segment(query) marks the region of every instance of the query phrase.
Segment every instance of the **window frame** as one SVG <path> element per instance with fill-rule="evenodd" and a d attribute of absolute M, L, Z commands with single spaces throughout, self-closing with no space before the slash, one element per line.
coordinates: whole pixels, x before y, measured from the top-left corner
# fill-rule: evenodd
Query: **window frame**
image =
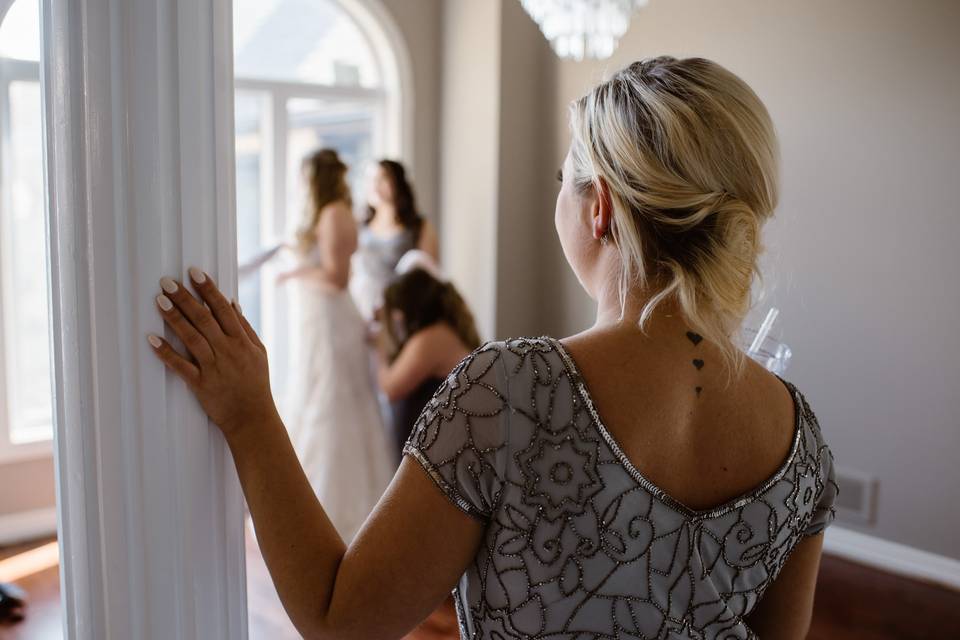
<path fill-rule="evenodd" d="M 9 166 L 6 160 L 10 155 L 11 132 L 10 111 L 10 85 L 15 82 L 34 82 L 40 86 L 40 62 L 0 57 L 0 464 L 49 457 L 53 455 L 53 434 L 52 411 L 48 437 L 22 443 L 13 442 L 10 400 L 8 396 L 10 371 L 7 360 L 7 345 L 10 333 L 6 311 L 6 292 L 10 286 L 9 279 L 10 269 L 6 250 L 7 222 L 3 212 L 10 206 L 10 192 L 5 186 L 10 182 Z"/>
<path fill-rule="evenodd" d="M 382 86 L 374 88 L 252 78 L 235 76 L 234 95 L 244 94 L 262 97 L 260 130 L 263 141 L 260 193 L 260 242 L 267 242 L 286 236 L 291 220 L 287 197 L 288 153 L 287 143 L 289 134 L 288 103 L 295 99 L 315 99 L 356 103 L 369 107 L 374 114 L 371 147 L 375 158 L 389 155 L 390 123 L 389 115 L 390 97 L 388 90 Z M 286 389 L 296 345 L 298 314 L 290 310 L 296 308 L 297 301 L 288 288 L 274 285 L 277 269 L 269 263 L 254 276 L 260 279 L 260 334 L 271 353 L 272 385 L 281 398 Z M 365 35 L 366 45 L 372 46 Z"/>

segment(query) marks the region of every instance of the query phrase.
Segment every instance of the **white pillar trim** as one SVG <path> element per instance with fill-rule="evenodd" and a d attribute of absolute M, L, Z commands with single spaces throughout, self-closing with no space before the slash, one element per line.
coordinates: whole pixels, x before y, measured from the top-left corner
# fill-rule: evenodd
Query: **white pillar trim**
<path fill-rule="evenodd" d="M 244 639 L 246 627 L 242 498 L 226 446 L 182 384 L 164 371 L 144 342 L 147 332 L 165 333 L 153 303 L 160 274 L 182 275 L 189 264 L 207 269 L 227 292 L 234 292 L 236 281 L 231 13 L 229 0 L 42 0 L 43 52 L 42 72 L 46 142 L 55 384 L 55 439 L 65 627 L 68 639 Z"/>

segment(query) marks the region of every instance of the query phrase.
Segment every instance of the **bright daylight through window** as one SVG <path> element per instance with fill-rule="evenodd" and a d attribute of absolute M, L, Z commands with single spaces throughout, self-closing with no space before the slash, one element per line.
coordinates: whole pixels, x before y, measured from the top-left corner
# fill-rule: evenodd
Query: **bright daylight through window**
<path fill-rule="evenodd" d="M 234 0 L 234 22 L 238 261 L 242 265 L 266 247 L 290 237 L 305 205 L 300 165 L 303 158 L 316 148 L 333 147 L 352 170 L 348 176 L 356 207 L 360 207 L 365 189 L 365 168 L 384 151 L 387 124 L 386 109 L 387 95 L 383 86 L 381 64 L 367 34 L 341 5 L 333 0 Z M 294 295 L 275 285 L 275 265 L 268 265 L 258 272 L 240 277 L 240 299 L 245 312 L 270 349 L 274 384 L 281 390 L 299 328 L 289 325 L 296 317 Z"/>
<path fill-rule="evenodd" d="M 3 366 L 0 372 L 0 457 L 38 449 L 37 443 L 50 440 L 52 433 L 52 402 L 49 331 L 48 272 L 46 256 L 41 115 L 39 79 L 39 0 L 16 0 L 2 18 L 0 25 L 0 295 L 0 316 L 2 320 L 0 351 Z"/>

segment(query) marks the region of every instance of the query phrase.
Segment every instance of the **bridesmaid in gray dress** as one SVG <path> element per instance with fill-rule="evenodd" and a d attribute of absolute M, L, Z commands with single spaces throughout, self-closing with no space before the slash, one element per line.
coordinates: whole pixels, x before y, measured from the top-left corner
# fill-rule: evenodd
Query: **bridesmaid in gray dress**
<path fill-rule="evenodd" d="M 270 396 L 265 354 L 243 318 L 207 279 L 192 283 L 218 320 L 181 287 L 163 316 L 187 345 L 200 343 L 191 331 L 210 334 L 201 346 L 214 352 L 214 363 L 197 366 L 153 335 L 156 353 L 189 384 L 231 448 L 267 565 L 290 618 L 306 638 L 397 639 L 413 628 L 453 591 L 463 639 L 593 640 L 597 639 L 698 640 L 803 639 L 809 627 L 824 530 L 832 522 L 837 491 L 832 455 L 817 419 L 801 391 L 749 359 L 734 344 L 757 270 L 761 230 L 777 202 L 777 145 L 772 123 L 762 102 L 741 79 L 709 60 L 662 57 L 633 63 L 570 105 L 571 145 L 561 173 L 554 222 L 565 258 L 597 309 L 595 325 L 574 336 L 511 339 L 482 346 L 457 365 L 415 424 L 397 476 L 355 540 L 348 546 L 340 539 L 302 474 Z"/>
<path fill-rule="evenodd" d="M 403 255 L 413 249 L 422 249 L 435 261 L 439 263 L 437 235 L 432 224 L 421 215 L 417 208 L 414 192 L 402 163 L 390 160 L 381 160 L 374 169 L 366 216 L 359 230 L 358 247 L 353 259 L 350 290 L 362 315 L 370 320 L 382 301 L 382 294 L 388 283 L 396 276 L 395 269 Z"/>

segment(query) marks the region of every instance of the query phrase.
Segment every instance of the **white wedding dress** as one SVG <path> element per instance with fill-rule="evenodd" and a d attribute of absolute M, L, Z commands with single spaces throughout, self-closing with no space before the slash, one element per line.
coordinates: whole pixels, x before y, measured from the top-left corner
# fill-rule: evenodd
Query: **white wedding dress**
<path fill-rule="evenodd" d="M 308 278 L 297 278 L 300 320 L 299 347 L 293 358 L 294 363 L 289 400 L 286 411 L 290 436 L 310 483 L 331 520 L 345 541 L 349 542 L 355 535 L 391 480 L 394 471 L 370 370 L 365 324 L 348 291 L 329 292 Z"/>

